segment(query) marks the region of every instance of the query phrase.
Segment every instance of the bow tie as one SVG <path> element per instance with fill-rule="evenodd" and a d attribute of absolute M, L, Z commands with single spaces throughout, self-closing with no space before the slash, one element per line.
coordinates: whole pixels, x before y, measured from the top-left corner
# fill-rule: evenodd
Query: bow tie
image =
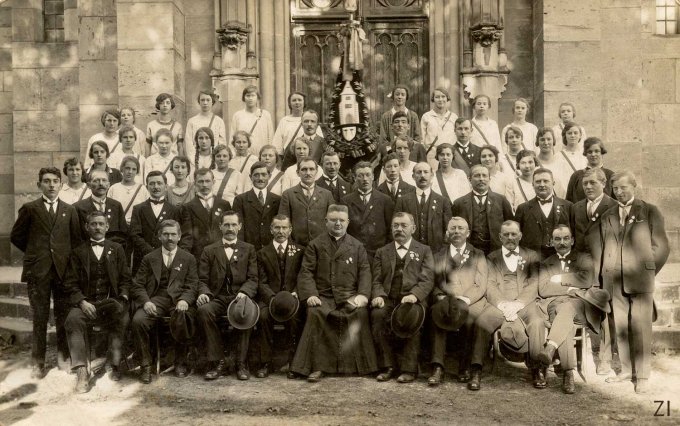
<path fill-rule="evenodd" d="M 155 200 L 151 198 L 149 198 L 149 201 L 153 204 L 157 205 L 165 203 L 164 202 L 164 198 L 157 200 Z"/>
<path fill-rule="evenodd" d="M 548 204 L 553 202 L 553 197 L 550 197 L 546 199 L 542 199 L 538 197 L 537 198 L 539 204 L 543 205 Z"/>
<path fill-rule="evenodd" d="M 104 241 L 97 241 L 91 240 L 91 246 L 94 247 L 98 246 L 103 247 L 104 247 Z"/>
<path fill-rule="evenodd" d="M 225 249 L 228 248 L 235 249 L 236 247 L 236 243 L 225 243 L 223 244 Z"/>
<path fill-rule="evenodd" d="M 514 250 L 512 251 L 510 251 L 504 256 L 509 257 L 513 255 L 518 256 L 519 256 L 519 255 L 518 251 Z"/>

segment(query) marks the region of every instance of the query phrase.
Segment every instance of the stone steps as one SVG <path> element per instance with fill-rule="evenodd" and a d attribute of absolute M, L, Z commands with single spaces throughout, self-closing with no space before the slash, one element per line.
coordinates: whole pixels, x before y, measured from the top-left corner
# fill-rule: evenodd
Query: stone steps
<path fill-rule="evenodd" d="M 31 345 L 32 329 L 32 321 L 26 319 L 18 318 L 0 317 L 0 342 L 5 344 L 24 345 Z M 56 330 L 54 326 L 50 325 L 47 330 L 47 338 L 48 344 L 52 345 L 56 344 Z"/>

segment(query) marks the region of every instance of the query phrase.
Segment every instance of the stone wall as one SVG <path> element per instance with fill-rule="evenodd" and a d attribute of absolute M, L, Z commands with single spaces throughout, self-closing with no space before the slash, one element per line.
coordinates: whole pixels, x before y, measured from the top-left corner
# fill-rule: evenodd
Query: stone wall
<path fill-rule="evenodd" d="M 0 264 L 8 264 L 10 257 L 10 251 L 9 234 L 14 221 L 14 168 L 12 134 L 12 113 L 13 109 L 12 94 L 12 10 L 8 8 L 0 8 Z"/>
<path fill-rule="evenodd" d="M 535 15 L 534 38 L 535 50 L 539 52 L 542 68 L 536 67 L 535 90 L 543 109 L 543 122 L 551 125 L 556 122 L 557 108 L 561 102 L 570 101 L 576 105 L 577 113 L 576 120 L 584 126 L 588 135 L 602 137 L 609 151 L 605 158 L 606 166 L 614 170 L 632 170 L 638 177 L 638 196 L 659 206 L 664 214 L 672 249 L 671 259 L 677 261 L 680 257 L 680 216 L 676 213 L 680 207 L 680 143 L 676 140 L 680 116 L 680 36 L 658 36 L 654 34 L 655 0 L 622 0 L 594 3 L 575 0 L 535 0 L 534 5 Z"/>

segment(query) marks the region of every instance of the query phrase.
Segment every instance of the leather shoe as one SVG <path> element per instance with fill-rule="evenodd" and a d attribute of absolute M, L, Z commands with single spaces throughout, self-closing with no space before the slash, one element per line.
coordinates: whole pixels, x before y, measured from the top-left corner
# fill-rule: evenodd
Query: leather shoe
<path fill-rule="evenodd" d="M 605 382 L 608 383 L 615 383 L 628 382 L 632 380 L 632 377 L 629 375 L 617 374 L 617 375 L 605 378 Z"/>
<path fill-rule="evenodd" d="M 282 373 L 288 373 L 290 370 L 290 363 L 287 363 L 279 369 L 279 372 Z"/>
<path fill-rule="evenodd" d="M 307 377 L 307 381 L 313 383 L 318 382 L 323 376 L 323 372 L 321 371 L 314 371 Z"/>
<path fill-rule="evenodd" d="M 86 393 L 90 390 L 89 383 L 89 374 L 85 366 L 81 366 L 76 368 L 77 380 L 75 391 L 77 393 Z"/>
<path fill-rule="evenodd" d="M 299 375 L 290 370 L 289 369 L 286 373 L 287 380 L 288 379 L 295 379 L 299 377 Z"/>
<path fill-rule="evenodd" d="M 269 365 L 268 363 L 264 363 L 261 368 L 257 370 L 256 375 L 257 378 L 266 378 L 269 374 Z"/>
<path fill-rule="evenodd" d="M 245 363 L 239 362 L 237 365 L 237 371 L 236 376 L 238 380 L 249 380 L 250 376 L 250 374 L 247 367 Z"/>
<path fill-rule="evenodd" d="M 399 383 L 410 383 L 414 381 L 415 381 L 415 375 L 411 373 L 402 373 L 397 379 L 398 384 Z"/>
<path fill-rule="evenodd" d="M 122 372 L 121 372 L 119 367 L 117 366 L 112 366 L 112 369 L 109 376 L 112 381 L 116 381 L 117 382 L 121 380 L 122 376 Z"/>
<path fill-rule="evenodd" d="M 437 386 L 441 384 L 442 383 L 443 373 L 444 375 L 443 368 L 438 365 L 434 367 L 432 375 L 428 378 L 428 385 L 431 386 Z"/>
<path fill-rule="evenodd" d="M 564 371 L 562 387 L 562 391 L 566 394 L 575 394 L 575 385 L 574 378 L 573 369 L 569 369 Z"/>
<path fill-rule="evenodd" d="M 651 389 L 648 379 L 636 379 L 635 388 L 635 393 L 640 394 L 645 394 L 649 393 Z"/>
<path fill-rule="evenodd" d="M 179 378 L 183 378 L 187 377 L 188 373 L 187 365 L 183 364 L 176 364 L 174 368 L 174 372 L 175 376 Z"/>
<path fill-rule="evenodd" d="M 600 361 L 598 365 L 596 367 L 596 373 L 597 375 L 606 376 L 612 371 L 610 362 L 606 361 Z"/>
<path fill-rule="evenodd" d="M 538 361 L 539 361 L 544 365 L 548 366 L 552 364 L 553 358 L 556 350 L 555 346 L 554 346 L 550 344 L 546 344 L 544 348 L 542 350 L 538 355 Z"/>
<path fill-rule="evenodd" d="M 541 368 L 536 368 L 532 370 L 533 380 L 533 384 L 534 388 L 541 389 L 542 389 L 546 388 L 547 384 L 545 374 L 545 369 Z"/>
<path fill-rule="evenodd" d="M 377 382 L 382 382 L 389 381 L 394 375 L 394 369 L 390 366 L 387 370 L 379 374 L 376 378 Z"/>
<path fill-rule="evenodd" d="M 41 379 L 45 377 L 46 373 L 46 369 L 44 364 L 37 364 L 39 365 L 34 365 L 32 368 L 31 374 L 31 378 L 36 379 Z"/>
<path fill-rule="evenodd" d="M 471 372 L 471 376 L 470 380 L 467 385 L 468 390 L 476 391 L 480 390 L 481 386 L 481 369 L 473 369 Z"/>
<path fill-rule="evenodd" d="M 214 380 L 223 375 L 225 367 L 225 362 L 223 358 L 218 362 L 213 362 L 211 367 L 204 376 L 204 380 Z"/>
<path fill-rule="evenodd" d="M 469 369 L 463 369 L 458 372 L 457 382 L 461 383 L 465 383 L 469 382 L 471 378 L 471 374 Z"/>
<path fill-rule="evenodd" d="M 145 384 L 147 384 L 151 383 L 151 367 L 149 366 L 142 366 L 141 368 L 140 381 Z"/>

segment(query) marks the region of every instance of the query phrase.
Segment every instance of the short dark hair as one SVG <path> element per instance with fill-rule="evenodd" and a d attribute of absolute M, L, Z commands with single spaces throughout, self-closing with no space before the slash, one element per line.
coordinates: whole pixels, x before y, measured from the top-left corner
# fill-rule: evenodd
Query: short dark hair
<path fill-rule="evenodd" d="M 292 110 L 291 102 L 292 98 L 294 95 L 298 95 L 302 97 L 303 99 L 303 109 L 305 105 L 306 107 L 307 95 L 299 91 L 293 91 L 288 95 L 287 100 L 287 104 L 290 110 L 291 108 Z"/>
<path fill-rule="evenodd" d="M 489 96 L 485 94 L 477 94 L 472 100 L 471 104 L 474 108 L 474 104 L 478 101 L 477 100 L 481 98 L 486 98 L 489 105 L 489 108 L 491 108 L 491 100 Z"/>
<path fill-rule="evenodd" d="M 556 230 L 558 230 L 565 229 L 569 231 L 571 237 L 573 234 L 569 226 L 568 226 L 564 224 L 558 224 L 552 229 L 551 234 L 551 239 L 553 234 Z"/>
<path fill-rule="evenodd" d="M 175 227 L 179 234 L 181 235 L 181 228 L 180 224 L 176 221 L 172 219 L 165 219 L 159 223 L 156 229 L 156 234 L 159 235 L 162 231 L 164 228 L 171 227 Z"/>
<path fill-rule="evenodd" d="M 106 223 L 108 224 L 108 219 L 106 213 L 102 211 L 96 210 L 94 210 L 87 214 L 85 222 L 88 225 L 92 218 L 97 217 L 103 217 Z"/>
<path fill-rule="evenodd" d="M 188 157 L 182 155 L 178 155 L 173 158 L 170 163 L 170 171 L 172 171 L 173 165 L 176 162 L 184 163 L 187 167 L 187 175 L 189 175 L 191 170 L 191 163 Z"/>
<path fill-rule="evenodd" d="M 156 97 L 155 102 L 155 108 L 160 111 L 160 104 L 167 99 L 170 99 L 171 103 L 171 109 L 174 109 L 176 105 L 175 102 L 174 98 L 171 94 L 165 93 L 161 93 Z"/>
<path fill-rule="evenodd" d="M 436 151 L 435 158 L 438 158 L 441 153 L 442 153 L 444 149 L 450 149 L 453 155 L 454 151 L 454 146 L 448 143 L 443 143 L 441 144 L 436 146 Z"/>
<path fill-rule="evenodd" d="M 538 167 L 534 170 L 533 175 L 534 178 L 537 174 L 542 174 L 546 173 L 550 175 L 553 179 L 554 181 L 554 176 L 552 171 L 550 169 L 543 167 Z"/>
<path fill-rule="evenodd" d="M 535 145 L 537 148 L 539 145 L 539 139 L 545 135 L 545 134 L 549 133 L 552 135 L 553 139 L 553 146 L 557 145 L 556 144 L 556 140 L 553 129 L 549 127 L 543 127 L 538 130 L 536 138 Z"/>
<path fill-rule="evenodd" d="M 137 140 L 137 134 L 134 127 L 130 125 L 123 125 L 118 129 L 119 140 L 122 141 L 123 136 L 125 133 L 132 132 L 134 136 L 135 140 Z"/>
<path fill-rule="evenodd" d="M 308 156 L 301 159 L 301 160 L 297 162 L 297 167 L 296 169 L 299 173 L 300 169 L 300 165 L 304 162 L 310 162 L 308 161 L 314 162 L 315 166 L 319 167 L 318 166 L 318 164 L 316 161 L 313 157 Z"/>
<path fill-rule="evenodd" d="M 83 173 L 85 172 L 83 163 L 76 157 L 72 157 L 67 159 L 66 159 L 63 166 L 63 171 L 64 175 L 66 175 L 69 167 L 71 167 L 79 164 L 81 167 L 81 172 Z"/>
<path fill-rule="evenodd" d="M 394 123 L 395 120 L 399 118 L 406 118 L 408 122 L 408 116 L 405 112 L 401 111 L 398 111 L 393 114 L 391 118 L 391 123 Z"/>
<path fill-rule="evenodd" d="M 485 150 L 491 151 L 493 154 L 495 158 L 496 164 L 499 160 L 499 156 L 500 152 L 499 151 L 495 146 L 488 144 L 486 144 L 480 148 L 480 155 Z"/>
<path fill-rule="evenodd" d="M 390 222 L 391 223 L 394 219 L 398 218 L 405 217 L 409 218 L 412 224 L 415 224 L 415 220 L 414 216 L 410 213 L 402 211 L 398 211 L 394 213 Z"/>
<path fill-rule="evenodd" d="M 361 168 L 367 168 L 371 169 L 372 172 L 373 168 L 373 167 L 371 163 L 367 161 L 358 161 L 353 167 L 353 173 L 356 174 L 357 170 Z"/>
<path fill-rule="evenodd" d="M 465 117 L 461 116 L 456 119 L 454 123 L 454 129 L 458 127 L 458 125 L 459 125 L 467 121 L 469 121 L 471 122 L 470 118 Z"/>
<path fill-rule="evenodd" d="M 335 212 L 339 212 L 347 214 L 349 214 L 348 206 L 340 204 L 330 204 L 327 210 L 327 214 Z"/>
<path fill-rule="evenodd" d="M 201 89 L 203 90 L 200 90 L 197 96 L 197 103 L 200 103 L 200 99 L 201 95 L 205 95 L 210 96 L 212 103 L 213 106 L 215 104 L 217 99 L 216 95 L 206 89 Z"/>
<path fill-rule="evenodd" d="M 394 94 L 397 89 L 401 89 L 405 91 L 406 93 L 406 99 L 407 101 L 410 95 L 409 90 L 407 86 L 402 84 L 398 84 L 396 85 L 395 85 L 390 93 L 390 98 L 394 99 Z"/>
<path fill-rule="evenodd" d="M 522 149 L 516 156 L 516 166 L 518 170 L 519 168 L 519 164 L 522 159 L 526 157 L 533 157 L 535 165 L 538 169 L 541 165 L 538 159 L 537 155 L 534 150 L 530 150 Z"/>
<path fill-rule="evenodd" d="M 598 167 L 594 167 L 594 168 L 585 169 L 583 176 L 584 179 L 592 175 L 595 175 L 596 179 L 602 183 L 604 185 L 606 185 L 607 181 L 607 179 L 606 175 L 602 169 L 602 168 Z"/>
<path fill-rule="evenodd" d="M 238 219 L 239 224 L 243 223 L 242 222 L 242 219 L 239 213 L 233 210 L 228 210 L 224 211 L 220 219 L 222 224 L 223 220 L 223 218 L 229 216 L 236 216 Z"/>
<path fill-rule="evenodd" d="M 582 138 L 583 132 L 581 128 L 577 123 L 573 121 L 568 121 L 570 122 L 565 123 L 562 132 L 562 141 L 565 146 L 567 145 L 566 137 L 566 133 L 572 128 L 576 128 L 578 129 L 581 136 Z"/>
<path fill-rule="evenodd" d="M 39 170 L 39 174 L 38 175 L 39 177 L 38 182 L 41 182 L 44 175 L 47 174 L 53 174 L 55 175 L 61 180 L 62 175 L 58 168 L 51 166 L 49 167 L 44 167 Z"/>
<path fill-rule="evenodd" d="M 195 171 L 194 176 L 196 178 L 199 176 L 204 176 L 202 175 L 210 174 L 213 179 L 214 179 L 214 175 L 211 169 L 203 167 L 199 168 Z"/>
<path fill-rule="evenodd" d="M 507 145 L 508 141 L 508 135 L 511 131 L 512 132 L 516 134 L 519 135 L 523 143 L 523 133 L 521 129 L 520 128 L 513 125 L 510 125 L 506 131 L 504 141 Z"/>
<path fill-rule="evenodd" d="M 439 91 L 445 95 L 447 99 L 447 101 L 450 101 L 451 98 L 449 92 L 445 89 L 442 87 L 436 87 L 433 91 L 431 95 L 431 102 L 434 102 L 435 92 Z"/>
<path fill-rule="evenodd" d="M 603 155 L 607 153 L 608 152 L 605 147 L 603 142 L 600 138 L 596 137 L 587 137 L 583 144 L 584 148 L 583 155 L 585 156 L 589 148 L 590 148 L 594 145 L 598 145 L 600 146 L 601 154 Z"/>
<path fill-rule="evenodd" d="M 104 149 L 106 153 L 107 159 L 110 155 L 110 151 L 108 145 L 105 141 L 98 140 L 93 142 L 89 149 L 88 154 L 89 158 L 93 160 L 93 150 L 95 146 L 98 146 Z"/>
<path fill-rule="evenodd" d="M 126 155 L 121 161 L 121 162 L 119 166 L 119 171 L 123 171 L 124 165 L 128 162 L 132 162 L 136 165 L 137 169 L 137 174 L 139 174 L 142 172 L 140 167 L 140 163 L 138 159 L 134 156 L 130 155 Z"/>
<path fill-rule="evenodd" d="M 267 169 L 267 165 L 263 162 L 261 161 L 257 161 L 251 165 L 250 170 L 250 175 L 252 175 L 256 169 L 264 168 L 266 169 L 269 174 L 269 170 Z"/>
<path fill-rule="evenodd" d="M 235 142 L 237 137 L 240 136 L 244 136 L 246 139 L 248 143 L 248 147 L 252 146 L 251 136 L 248 132 L 241 130 L 239 130 L 233 133 L 231 143 L 235 148 Z"/>
<path fill-rule="evenodd" d="M 153 170 L 148 173 L 146 177 L 146 183 L 148 186 L 149 178 L 160 176 L 162 177 L 165 184 L 167 184 L 167 178 L 164 173 L 158 170 Z"/>
<path fill-rule="evenodd" d="M 292 226 L 292 223 L 290 219 L 287 215 L 283 214 L 277 214 L 272 218 L 272 222 L 275 220 L 287 220 Z"/>
<path fill-rule="evenodd" d="M 387 162 L 388 162 L 392 160 L 399 160 L 398 155 L 394 152 L 390 152 L 392 153 L 387 154 L 385 158 L 383 159 L 382 163 L 382 167 L 384 168 Z"/>
<path fill-rule="evenodd" d="M 261 99 L 261 95 L 257 86 L 253 85 L 248 85 L 243 89 L 242 94 L 241 100 L 245 103 L 245 98 L 247 94 L 252 93 L 256 93 L 259 101 Z"/>

